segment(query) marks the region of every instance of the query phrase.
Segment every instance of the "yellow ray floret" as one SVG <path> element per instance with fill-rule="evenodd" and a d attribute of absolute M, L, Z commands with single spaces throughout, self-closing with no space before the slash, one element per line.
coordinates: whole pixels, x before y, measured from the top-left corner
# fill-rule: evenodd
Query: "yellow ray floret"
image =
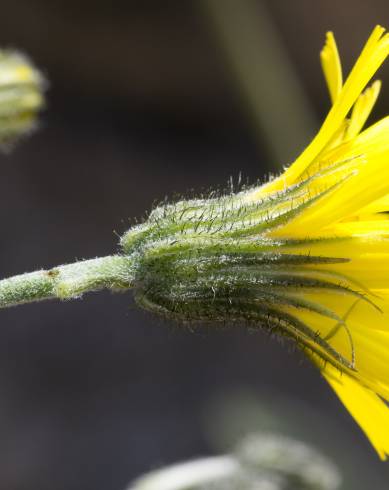
<path fill-rule="evenodd" d="M 345 374 L 341 375 L 332 366 L 327 366 L 322 372 L 324 376 L 354 418 L 362 428 L 382 459 L 386 459 L 386 455 L 389 454 L 389 423 L 388 408 L 386 405 L 375 392 L 363 386 L 357 381 Z"/>
<path fill-rule="evenodd" d="M 320 54 L 322 66 L 332 102 L 335 102 L 342 88 L 343 81 L 342 80 L 342 70 L 341 63 L 335 39 L 332 32 L 328 32 L 326 38 L 326 42 Z"/>
<path fill-rule="evenodd" d="M 348 139 L 357 136 L 363 127 L 372 110 L 380 92 L 381 83 L 378 79 L 374 83 L 359 96 L 353 108 L 345 138 Z"/>

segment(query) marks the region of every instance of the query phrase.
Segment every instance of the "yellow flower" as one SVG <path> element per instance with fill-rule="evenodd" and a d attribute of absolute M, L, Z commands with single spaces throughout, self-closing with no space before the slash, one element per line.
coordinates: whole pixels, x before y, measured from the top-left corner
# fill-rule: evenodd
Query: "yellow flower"
<path fill-rule="evenodd" d="M 181 202 L 156 208 L 145 223 L 130 230 L 122 238 L 122 249 L 136 261 L 133 286 L 136 299 L 141 306 L 182 322 L 245 322 L 294 339 L 318 367 L 383 459 L 389 454 L 389 409 L 385 403 L 389 396 L 389 116 L 361 132 L 381 89 L 378 81 L 363 91 L 389 53 L 389 37 L 379 25 L 373 31 L 349 76 L 343 85 L 341 65 L 333 33 L 328 33 L 321 60 L 333 105 L 317 135 L 296 161 L 277 178 L 265 184 L 226 196 Z"/>
<path fill-rule="evenodd" d="M 301 188 L 301 193 L 294 196 L 291 208 L 296 209 L 303 201 L 307 205 L 292 219 L 268 232 L 268 237 L 287 240 L 291 244 L 281 247 L 279 252 L 317 256 L 344 260 L 312 265 L 300 265 L 297 273 L 303 278 L 318 281 L 317 287 L 308 284 L 295 291 L 294 296 L 319 307 L 305 308 L 298 311 L 292 306 L 283 306 L 283 310 L 296 317 L 316 333 L 320 346 L 308 353 L 351 414 L 359 424 L 383 460 L 389 453 L 389 409 L 385 402 L 389 401 L 389 126 L 389 116 L 361 132 L 379 93 L 381 83 L 377 81 L 363 92 L 365 87 L 389 53 L 389 35 L 378 25 L 373 31 L 353 69 L 344 84 L 338 51 L 333 34 L 329 32 L 320 58 L 332 101 L 332 107 L 316 137 L 291 166 L 278 178 L 253 191 L 246 200 L 258 200 L 289 188 Z M 320 287 L 320 281 L 331 283 L 334 287 Z"/>

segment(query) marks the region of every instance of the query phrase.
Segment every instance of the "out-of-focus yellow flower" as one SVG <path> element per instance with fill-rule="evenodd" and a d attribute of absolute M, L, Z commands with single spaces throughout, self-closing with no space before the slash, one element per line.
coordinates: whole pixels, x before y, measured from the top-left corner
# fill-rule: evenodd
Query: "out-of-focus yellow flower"
<path fill-rule="evenodd" d="M 0 50 L 0 145 L 6 147 L 20 137 L 35 128 L 36 124 L 36 114 L 44 106 L 44 98 L 43 94 L 46 84 L 42 74 L 37 70 L 26 56 L 16 51 Z"/>
<path fill-rule="evenodd" d="M 308 303 L 308 307 L 297 310 L 295 306 L 283 306 L 282 310 L 296 318 L 314 332 L 317 338 L 305 343 L 308 353 L 344 404 L 365 432 L 382 458 L 387 458 L 389 450 L 389 368 L 389 116 L 361 132 L 381 89 L 378 80 L 363 92 L 367 84 L 389 53 L 389 37 L 379 25 L 372 33 L 354 67 L 344 84 L 338 52 L 333 34 L 329 32 L 320 58 L 332 101 L 332 107 L 319 132 L 310 144 L 290 167 L 279 177 L 251 193 L 246 199 L 257 200 L 292 188 L 301 189 L 300 195 L 295 194 L 290 203 L 291 209 L 300 209 L 296 216 L 268 232 L 267 236 L 286 241 L 278 250 L 282 253 L 291 253 L 336 259 L 332 263 L 298 265 L 293 276 L 301 279 L 301 287 L 295 289 L 294 296 Z M 302 280 L 311 282 L 304 285 Z"/>

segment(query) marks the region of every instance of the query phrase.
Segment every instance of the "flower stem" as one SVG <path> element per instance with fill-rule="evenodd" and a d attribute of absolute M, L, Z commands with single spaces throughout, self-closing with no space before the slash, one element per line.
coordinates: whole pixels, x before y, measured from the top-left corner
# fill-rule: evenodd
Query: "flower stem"
<path fill-rule="evenodd" d="M 65 299 L 76 298 L 87 292 L 106 288 L 111 289 L 131 289 L 134 278 L 134 268 L 133 259 L 126 255 L 114 255 L 105 257 L 82 261 L 56 267 L 49 270 L 43 270 L 19 275 L 0 281 L 0 308 L 54 298 Z"/>

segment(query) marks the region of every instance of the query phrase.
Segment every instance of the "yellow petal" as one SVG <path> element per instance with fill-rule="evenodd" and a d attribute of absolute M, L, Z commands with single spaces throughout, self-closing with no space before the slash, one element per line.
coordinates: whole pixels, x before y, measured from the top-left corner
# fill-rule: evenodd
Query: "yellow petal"
<path fill-rule="evenodd" d="M 322 371 L 323 375 L 348 410 L 363 430 L 378 453 L 381 459 L 385 460 L 389 452 L 389 409 L 379 396 L 369 389 L 364 387 L 356 380 L 345 374 L 340 374 L 336 369 L 328 364 Z"/>
<path fill-rule="evenodd" d="M 359 96 L 354 106 L 347 131 L 345 136 L 346 140 L 355 136 L 360 132 L 364 125 L 373 108 L 379 94 L 381 86 L 381 82 L 377 80 Z"/>
<path fill-rule="evenodd" d="M 334 103 L 338 96 L 341 90 L 343 81 L 342 80 L 342 69 L 339 54 L 334 36 L 332 32 L 327 32 L 325 44 L 320 54 L 322 67 L 329 91 L 332 103 Z"/>
<path fill-rule="evenodd" d="M 357 216 L 371 217 L 378 213 L 389 213 L 389 194 L 388 194 L 372 202 L 360 210 Z M 389 214 L 385 214 L 383 217 L 389 218 Z"/>
<path fill-rule="evenodd" d="M 344 325 L 324 316 L 312 311 L 305 311 L 299 315 L 299 319 L 310 325 L 311 329 L 315 332 L 338 354 L 349 363 L 353 365 L 354 370 L 348 373 L 363 385 L 370 388 L 385 399 L 389 399 L 389 366 L 387 361 L 389 349 L 389 330 L 370 328 L 369 324 L 360 324 L 357 314 L 361 310 L 357 307 L 363 302 L 359 301 L 356 305 L 355 297 L 351 303 L 351 307 L 344 305 L 349 298 L 337 296 L 337 303 L 333 304 L 331 310 L 339 315 L 345 321 Z M 379 311 L 374 314 L 374 310 L 370 308 L 371 325 L 374 325 L 374 318 L 379 316 Z M 326 307 L 328 303 L 323 301 L 320 305 Z M 307 295 L 308 300 L 313 300 L 312 295 Z M 348 366 L 342 366 L 345 370 L 347 374 Z M 386 313 L 385 317 L 387 322 L 388 318 Z M 336 295 L 332 295 L 334 300 Z"/>

